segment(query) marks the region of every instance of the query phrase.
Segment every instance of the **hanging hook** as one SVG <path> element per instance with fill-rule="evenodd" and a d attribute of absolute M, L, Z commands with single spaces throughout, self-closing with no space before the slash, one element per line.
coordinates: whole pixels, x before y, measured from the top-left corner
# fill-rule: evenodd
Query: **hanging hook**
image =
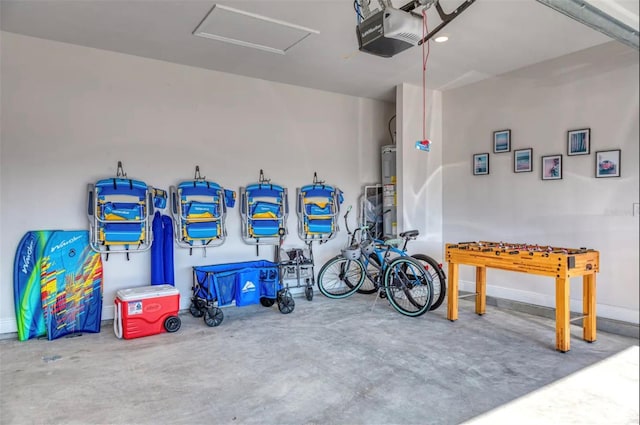
<path fill-rule="evenodd" d="M 325 181 L 321 180 L 318 180 L 317 176 L 317 172 L 314 172 L 313 183 L 314 184 L 318 184 L 320 185 L 324 184 Z"/>
<path fill-rule="evenodd" d="M 262 169 L 260 169 L 260 173 L 259 182 L 262 183 L 270 183 L 270 179 L 266 179 L 264 178 L 264 174 Z"/>
<path fill-rule="evenodd" d="M 123 169 L 122 162 L 120 161 L 118 161 L 117 166 L 117 177 L 121 177 L 126 178 L 127 174 L 125 173 Z"/>
<path fill-rule="evenodd" d="M 204 181 L 206 178 L 207 177 L 202 177 L 200 173 L 200 170 L 198 165 L 196 165 L 195 168 L 194 180 L 200 181 Z"/>

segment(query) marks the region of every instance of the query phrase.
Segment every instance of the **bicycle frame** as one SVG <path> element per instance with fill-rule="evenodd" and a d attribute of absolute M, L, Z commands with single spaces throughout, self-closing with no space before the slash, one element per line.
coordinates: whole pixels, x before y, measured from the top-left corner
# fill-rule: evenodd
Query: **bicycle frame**
<path fill-rule="evenodd" d="M 378 261 L 378 265 L 371 261 L 369 257 L 361 253 L 359 260 L 364 267 L 366 277 L 374 283 L 377 290 L 381 287 L 373 275 L 368 270 L 369 264 L 373 265 L 381 276 L 388 262 L 390 254 L 394 254 L 398 256 L 410 256 L 406 250 L 410 238 L 403 238 L 403 247 L 399 248 L 382 240 L 378 239 L 372 237 L 371 233 L 372 227 L 364 225 L 357 228 L 352 232 L 350 231 L 347 218 L 352 207 L 348 207 L 344 216 L 346 232 L 351 236 L 350 241 L 350 245 L 356 244 L 361 245 L 364 241 L 369 240 L 375 245 L 374 253 Z M 384 215 L 387 212 L 384 212 L 380 215 Z M 384 248 L 379 247 L 384 246 Z"/>
<path fill-rule="evenodd" d="M 327 261 L 320 270 L 318 278 L 318 286 L 323 295 L 333 299 L 343 299 L 355 293 L 370 294 L 377 292 L 379 297 L 388 298 L 391 305 L 402 314 L 415 317 L 422 314 L 433 306 L 437 307 L 442 303 L 446 289 L 444 282 L 445 277 L 439 264 L 429 256 L 422 254 L 411 255 L 406 252 L 408 241 L 416 238 L 419 233 L 416 229 L 401 233 L 400 238 L 381 240 L 372 236 L 370 227 L 366 225 L 358 227 L 352 232 L 349 228 L 347 218 L 351 207 L 349 207 L 344 217 L 346 230 L 350 237 L 349 243 L 340 254 Z M 437 297 L 433 299 L 434 285 L 437 285 Z M 423 285 L 426 289 L 420 289 Z"/>
<path fill-rule="evenodd" d="M 360 256 L 357 261 L 362 264 L 366 278 L 373 282 L 376 289 L 384 288 L 374 274 L 369 271 L 369 265 L 373 266 L 377 275 L 381 277 L 390 261 L 390 256 L 393 254 L 403 257 L 409 257 L 410 255 L 404 250 L 396 247 L 393 243 L 395 241 L 399 241 L 399 239 L 384 241 L 376 239 L 362 239 L 363 241 L 370 240 L 373 245 L 374 243 L 374 251 L 369 255 L 374 255 L 378 262 L 371 261 L 371 258 L 361 251 Z M 359 229 L 362 233 L 368 229 L 365 225 L 354 232 L 354 236 Z M 352 237 L 352 243 L 355 243 L 355 237 Z M 407 241 L 405 238 L 405 247 Z"/>

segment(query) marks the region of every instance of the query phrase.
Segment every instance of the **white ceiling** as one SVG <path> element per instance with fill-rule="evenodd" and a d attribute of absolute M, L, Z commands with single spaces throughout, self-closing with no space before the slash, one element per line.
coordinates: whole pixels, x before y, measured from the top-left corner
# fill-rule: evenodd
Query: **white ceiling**
<path fill-rule="evenodd" d="M 249 1 L 227 0 L 154 0 L 121 1 L 113 0 L 44 0 L 0 0 L 0 24 L 2 30 L 37 37 L 157 59 L 268 80 L 359 96 L 395 101 L 395 85 L 405 82 L 421 85 L 421 48 L 414 47 L 391 58 L 382 58 L 359 52 L 355 31 L 356 19 L 351 0 L 269 0 Z M 441 31 L 451 37 L 447 43 L 431 43 L 427 79 L 427 88 L 445 90 L 607 42 L 611 39 L 533 0 L 477 0 L 469 8 Z M 197 37 L 191 34 L 217 1 L 224 5 L 319 30 L 282 55 Z M 615 0 L 615 5 L 637 22 L 639 0 Z M 441 0 L 444 10 L 450 12 L 464 0 Z M 440 22 L 430 9 L 430 28 Z M 398 7 L 407 2 L 394 0 L 393 5 Z M 377 7 L 377 0 L 372 0 L 371 5 Z"/>

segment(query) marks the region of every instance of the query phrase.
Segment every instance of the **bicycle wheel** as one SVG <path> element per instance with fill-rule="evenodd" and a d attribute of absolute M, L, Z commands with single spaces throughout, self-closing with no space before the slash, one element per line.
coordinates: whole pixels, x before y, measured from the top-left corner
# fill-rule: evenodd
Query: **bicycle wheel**
<path fill-rule="evenodd" d="M 444 272 L 438 263 L 432 258 L 423 254 L 415 254 L 411 256 L 422 263 L 431 281 L 433 289 L 432 298 L 432 303 L 430 309 L 432 311 L 438 308 L 444 301 L 446 293 L 446 277 Z"/>
<path fill-rule="evenodd" d="M 348 297 L 357 291 L 363 283 L 365 278 L 364 267 L 360 261 L 349 260 L 339 255 L 331 259 L 324 264 L 320 270 L 318 276 L 318 288 L 322 294 L 329 298 L 338 299 Z"/>
<path fill-rule="evenodd" d="M 382 273 L 378 258 L 375 253 L 369 255 L 368 262 L 366 268 L 366 278 L 361 286 L 357 291 L 358 293 L 365 294 L 372 294 L 376 292 L 380 285 L 379 281 L 381 277 Z"/>
<path fill-rule="evenodd" d="M 413 317 L 420 316 L 429 310 L 431 303 L 432 289 L 432 285 L 425 269 L 419 261 L 409 256 L 398 258 L 390 262 L 385 269 L 383 281 L 387 296 L 391 305 L 401 314 Z"/>

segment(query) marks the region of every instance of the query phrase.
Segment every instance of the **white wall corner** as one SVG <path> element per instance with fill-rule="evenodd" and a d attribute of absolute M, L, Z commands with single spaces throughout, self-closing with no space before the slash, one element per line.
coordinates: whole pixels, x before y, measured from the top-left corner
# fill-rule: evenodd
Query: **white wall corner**
<path fill-rule="evenodd" d="M 398 86 L 396 105 L 398 136 L 397 134 L 398 218 L 398 231 L 417 229 L 421 235 L 411 248 L 411 252 L 424 252 L 441 261 L 443 252 L 443 192 L 442 165 L 444 145 L 443 132 L 442 92 L 431 90 L 426 90 L 426 119 L 424 123 L 425 137 L 431 141 L 431 150 L 427 152 L 416 149 L 415 142 L 423 139 L 423 90 L 420 86 L 404 83 Z"/>

